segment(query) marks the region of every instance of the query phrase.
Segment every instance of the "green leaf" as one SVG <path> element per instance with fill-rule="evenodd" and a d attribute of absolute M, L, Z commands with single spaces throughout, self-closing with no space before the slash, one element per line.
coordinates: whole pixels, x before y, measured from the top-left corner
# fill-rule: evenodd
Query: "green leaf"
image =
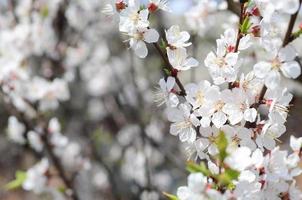
<path fill-rule="evenodd" d="M 293 39 L 294 38 L 295 39 L 301 36 L 302 34 L 302 30 L 299 30 L 295 32 L 292 34 Z"/>
<path fill-rule="evenodd" d="M 165 192 L 163 192 L 164 196 L 166 197 L 170 200 L 178 200 L 180 199 L 176 196 Z"/>
<path fill-rule="evenodd" d="M 191 173 L 201 173 L 206 176 L 207 176 L 207 177 L 211 175 L 211 174 L 210 170 L 206 167 L 205 163 L 201 162 L 199 165 L 193 162 L 188 162 L 187 165 L 186 169 Z"/>
<path fill-rule="evenodd" d="M 167 45 L 167 44 L 163 38 L 161 38 L 161 41 L 159 45 L 161 49 L 166 49 Z"/>
<path fill-rule="evenodd" d="M 246 16 L 240 27 L 241 34 L 242 33 L 247 34 L 248 32 L 248 31 L 252 25 L 252 22 L 251 24 L 250 20 L 248 15 L 247 18 Z"/>
<path fill-rule="evenodd" d="M 233 183 L 231 183 L 235 180 L 237 180 L 240 174 L 238 171 L 230 169 L 226 169 L 224 173 L 220 174 L 217 178 L 219 182 L 219 184 L 224 186 L 231 187 Z"/>
<path fill-rule="evenodd" d="M 66 187 L 62 186 L 61 186 L 57 188 L 58 191 L 63 194 L 66 192 Z"/>
<path fill-rule="evenodd" d="M 215 143 L 219 151 L 219 159 L 221 162 L 227 157 L 227 153 L 226 151 L 228 144 L 227 138 L 225 136 L 224 132 L 221 131 L 217 138 L 215 139 Z"/>
<path fill-rule="evenodd" d="M 170 70 L 166 68 L 163 68 L 164 73 L 168 76 L 172 75 L 171 74 Z"/>
<path fill-rule="evenodd" d="M 26 172 L 22 171 L 20 171 L 18 170 L 15 175 L 16 179 L 15 177 L 15 180 L 12 181 L 5 185 L 5 189 L 8 190 L 13 190 L 18 188 L 22 186 L 23 182 L 25 181 L 27 176 Z"/>
<path fill-rule="evenodd" d="M 48 17 L 49 13 L 49 9 L 48 6 L 43 6 L 40 11 L 40 13 L 42 16 L 44 18 Z"/>

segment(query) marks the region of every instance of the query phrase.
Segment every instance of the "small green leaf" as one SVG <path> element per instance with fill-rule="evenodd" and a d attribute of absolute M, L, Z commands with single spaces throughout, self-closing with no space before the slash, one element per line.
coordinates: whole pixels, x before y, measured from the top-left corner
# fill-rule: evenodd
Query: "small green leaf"
<path fill-rule="evenodd" d="M 18 188 L 22 186 L 23 182 L 25 181 L 27 176 L 26 172 L 22 171 L 20 171 L 18 170 L 15 175 L 16 179 L 15 177 L 15 180 L 12 181 L 5 185 L 5 189 L 8 190 L 13 190 Z"/>
<path fill-rule="evenodd" d="M 168 76 L 172 75 L 171 74 L 170 70 L 166 68 L 163 68 L 164 73 Z"/>
<path fill-rule="evenodd" d="M 176 196 L 165 192 L 163 192 L 164 196 L 166 197 L 170 200 L 178 200 L 180 199 Z"/>
<path fill-rule="evenodd" d="M 242 33 L 247 34 L 249 29 L 251 28 L 252 24 L 250 21 L 250 20 L 248 15 L 247 18 L 246 16 L 240 27 L 241 34 Z"/>
<path fill-rule="evenodd" d="M 211 172 L 210 171 L 202 161 L 199 165 L 193 162 L 188 162 L 187 165 L 186 169 L 191 173 L 201 173 L 206 176 L 207 176 L 207 177 L 211 175 Z"/>
<path fill-rule="evenodd" d="M 139 11 L 146 9 L 145 5 L 140 5 L 140 7 Z"/>
<path fill-rule="evenodd" d="M 58 187 L 57 190 L 61 193 L 65 193 L 66 191 L 66 187 L 62 186 Z"/>
<path fill-rule="evenodd" d="M 167 45 L 167 44 L 163 38 L 161 38 L 161 41 L 159 45 L 161 47 L 159 48 L 166 49 Z"/>
<path fill-rule="evenodd" d="M 219 184 L 224 186 L 231 187 L 231 184 L 233 184 L 233 181 L 238 179 L 238 178 L 240 174 L 238 171 L 230 169 L 226 169 L 225 172 L 219 175 L 218 175 L 217 179 L 218 179 Z"/>
<path fill-rule="evenodd" d="M 48 17 L 49 13 L 49 9 L 48 6 L 43 6 L 40 11 L 41 16 L 44 18 Z"/>
<path fill-rule="evenodd" d="M 224 132 L 221 131 L 217 138 L 215 139 L 215 143 L 219 151 L 219 160 L 222 161 L 227 157 L 227 153 L 226 151 L 228 144 L 227 138 L 225 136 Z"/>
<path fill-rule="evenodd" d="M 302 30 L 299 30 L 295 32 L 292 34 L 293 39 L 294 38 L 295 39 L 301 36 L 302 34 Z"/>

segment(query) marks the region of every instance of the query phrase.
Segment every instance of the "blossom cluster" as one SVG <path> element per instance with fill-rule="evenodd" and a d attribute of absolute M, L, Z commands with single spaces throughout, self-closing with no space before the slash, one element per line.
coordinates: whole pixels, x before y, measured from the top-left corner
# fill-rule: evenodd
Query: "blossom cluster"
<path fill-rule="evenodd" d="M 294 153 L 281 150 L 277 143 L 286 130 L 285 124 L 287 120 L 289 107 L 293 96 L 284 85 L 284 79 L 295 79 L 301 75 L 300 65 L 296 60 L 297 54 L 294 48 L 290 43 L 293 38 L 291 29 L 289 37 L 279 22 L 282 15 L 293 15 L 299 11 L 301 2 L 297 0 L 285 1 L 264 1 L 260 0 L 240 1 L 241 10 L 238 28 L 227 28 L 220 38 L 216 40 L 217 50 L 209 52 L 204 61 L 204 66 L 208 71 L 214 83 L 204 80 L 198 83 L 190 83 L 183 85 L 178 76 L 180 72 L 199 66 L 199 62 L 195 59 L 188 56 L 186 48 L 191 45 L 189 32 L 181 31 L 180 26 L 174 25 L 165 31 L 165 36 L 161 45 L 158 45 L 159 36 L 158 31 L 150 27 L 151 23 L 149 20 L 153 13 L 159 9 L 169 11 L 165 1 L 150 1 L 146 6 L 137 1 L 131 0 L 127 1 L 119 0 L 110 7 L 115 8 L 120 19 L 119 30 L 129 36 L 130 46 L 138 57 L 145 58 L 148 53 L 146 44 L 153 43 L 165 63 L 165 77 L 159 81 L 159 89 L 156 94 L 156 101 L 160 106 L 166 104 L 167 119 L 171 122 L 170 133 L 175 136 L 185 145 L 190 158 L 197 162 L 201 160 L 207 165 L 193 166 L 195 170 L 188 178 L 188 186 L 178 188 L 177 196 L 166 195 L 172 199 L 188 200 L 201 199 L 302 199 L 302 193 L 297 189 L 294 178 L 302 173 L 298 165 L 300 160 L 302 143 L 300 138 L 291 137 L 290 145 Z M 248 67 L 243 61 L 244 53 L 256 49 L 261 53 L 255 57 L 249 73 L 244 73 L 242 69 Z M 212 5 L 211 1 L 205 1 L 204 6 Z M 230 178 L 225 182 L 225 176 Z"/>

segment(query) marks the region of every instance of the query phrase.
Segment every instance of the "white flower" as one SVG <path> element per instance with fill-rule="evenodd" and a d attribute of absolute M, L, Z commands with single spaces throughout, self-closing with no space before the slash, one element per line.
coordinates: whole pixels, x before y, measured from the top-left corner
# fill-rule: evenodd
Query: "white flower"
<path fill-rule="evenodd" d="M 127 8 L 121 11 L 120 16 L 119 30 L 122 32 L 128 32 L 135 28 L 147 28 L 149 25 L 148 17 L 149 13 L 148 9 L 146 9 L 140 10 L 140 5 L 139 1 L 135 0 L 130 0 Z"/>
<path fill-rule="evenodd" d="M 217 145 L 216 147 L 215 141 L 217 137 L 218 137 L 220 132 L 217 128 L 213 126 L 214 127 L 208 127 L 206 128 L 200 127 L 199 132 L 203 138 L 198 139 L 195 144 L 198 156 L 202 159 L 206 158 L 209 156 L 206 154 L 215 155 L 218 153 Z"/>
<path fill-rule="evenodd" d="M 191 43 L 187 41 L 190 39 L 190 34 L 188 32 L 184 31 L 180 31 L 180 27 L 176 25 L 172 25 L 166 32 L 166 38 L 169 45 L 175 48 L 186 47 L 190 46 L 191 44 Z"/>
<path fill-rule="evenodd" d="M 176 70 L 182 71 L 187 70 L 193 67 L 197 67 L 199 64 L 199 62 L 195 59 L 191 57 L 188 58 L 187 51 L 185 48 L 179 48 L 172 50 L 169 48 L 167 48 L 167 53 L 169 61 L 173 68 L 178 69 Z"/>
<path fill-rule="evenodd" d="M 301 75 L 301 69 L 298 62 L 294 61 L 296 54 L 296 53 L 291 46 L 287 46 L 287 47 L 280 49 L 279 53 L 269 62 L 262 61 L 258 63 L 254 66 L 254 70 L 255 74 L 258 78 L 263 79 L 265 80 L 265 84 L 268 88 L 272 88 L 273 89 L 277 87 L 281 79 L 280 72 L 286 77 L 295 79 L 296 78 Z"/>
<path fill-rule="evenodd" d="M 246 181 L 240 181 L 236 186 L 236 187 L 234 191 L 235 196 L 239 199 L 254 200 L 252 199 L 260 200 L 261 183 L 258 182 L 254 182 L 250 183 Z"/>
<path fill-rule="evenodd" d="M 13 141 L 14 142 L 21 144 L 25 144 L 26 142 L 25 137 L 24 139 L 25 126 L 21 123 L 20 123 L 16 117 L 12 116 L 10 116 L 8 120 L 8 135 L 9 139 Z"/>
<path fill-rule="evenodd" d="M 225 101 L 231 97 L 231 91 L 229 90 L 225 90 L 221 92 L 218 90 L 215 90 L 211 91 L 211 97 L 205 106 L 199 109 L 198 112 L 202 117 L 202 120 L 208 121 L 209 118 L 217 128 L 221 128 L 227 121 L 227 116 L 223 111 L 223 109 L 225 105 Z M 202 124 L 206 125 L 208 124 L 204 123 Z"/>
<path fill-rule="evenodd" d="M 261 15 L 264 17 L 264 20 L 269 22 L 271 19 L 272 14 L 277 11 L 279 11 L 288 14 L 293 14 L 298 10 L 299 6 L 299 0 L 286 0 L 288 1 L 278 0 L 273 1 L 265 0 L 255 0 L 255 2 L 258 8 L 260 8 Z"/>
<path fill-rule="evenodd" d="M 297 138 L 293 136 L 291 136 L 290 139 L 290 146 L 294 152 L 298 152 L 298 154 L 301 150 L 302 146 L 302 137 L 298 138 Z"/>
<path fill-rule="evenodd" d="M 232 91 L 231 97 L 229 100 L 231 101 L 226 102 L 226 103 L 223 108 L 223 112 L 227 114 L 231 125 L 234 125 L 242 121 L 243 119 L 250 122 L 254 122 L 256 118 L 257 114 L 257 112 L 255 108 L 250 108 L 251 104 L 249 102 L 249 98 L 247 94 L 242 89 L 238 88 L 234 88 Z"/>
<path fill-rule="evenodd" d="M 188 26 L 192 31 L 196 32 L 201 36 L 202 36 L 215 25 L 215 20 L 216 14 L 215 16 L 216 11 L 220 8 L 217 1 L 207 0 L 203 0 L 201 1 L 196 1 L 197 5 L 191 7 L 185 14 L 186 22 Z"/>
<path fill-rule="evenodd" d="M 45 175 L 49 167 L 49 165 L 48 160 L 44 158 L 37 164 L 28 170 L 26 174 L 26 180 L 24 181 L 22 185 L 23 189 L 28 191 L 32 191 L 37 194 L 39 194 L 43 192 L 46 188 L 47 181 L 47 177 Z"/>
<path fill-rule="evenodd" d="M 269 112 L 275 111 L 280 113 L 282 115 L 287 115 L 289 105 L 293 97 L 293 95 L 289 92 L 287 88 L 283 88 L 279 87 L 274 89 L 269 89 L 267 90 L 265 95 L 264 98 L 266 102 L 266 106 L 267 104 L 269 107 Z"/>
<path fill-rule="evenodd" d="M 218 90 L 220 89 L 215 86 L 211 86 L 211 85 L 208 81 L 204 80 L 205 81 L 202 81 L 198 84 L 192 84 L 194 83 L 188 84 L 185 87 L 185 89 L 187 94 L 186 97 L 187 101 L 192 105 L 194 110 L 202 106 L 208 102 L 206 101 L 211 101 L 212 97 L 212 95 L 216 95 Z"/>
<path fill-rule="evenodd" d="M 177 197 L 181 200 L 199 200 L 204 199 L 203 196 L 203 190 L 205 189 L 207 182 L 207 178 L 202 175 L 204 174 L 198 173 L 193 173 L 195 174 L 190 174 L 188 177 L 188 186 L 183 186 L 178 188 L 177 191 Z"/>
<path fill-rule="evenodd" d="M 276 141 L 282 134 L 286 132 L 286 128 L 284 124 L 285 120 L 284 119 L 279 113 L 275 112 L 271 112 L 270 114 L 269 112 L 269 119 L 264 126 L 262 130 L 262 133 L 256 138 L 256 142 L 259 148 L 263 149 L 263 147 L 264 147 L 269 150 L 270 150 L 274 149 L 276 145 Z"/>
<path fill-rule="evenodd" d="M 157 42 L 159 38 L 159 34 L 158 33 L 155 29 L 141 28 L 136 28 L 138 29 L 134 29 L 130 32 L 127 34 L 131 37 L 130 40 L 130 46 L 134 51 L 137 56 L 141 58 L 145 58 L 147 56 L 148 52 L 145 42 L 148 43 L 153 43 Z"/>
<path fill-rule="evenodd" d="M 43 143 L 39 135 L 37 135 L 39 134 L 33 131 L 29 131 L 28 134 L 28 139 L 30 146 L 38 152 L 41 152 L 43 149 Z"/>
<path fill-rule="evenodd" d="M 230 166 L 231 168 L 239 171 L 243 171 L 244 170 L 251 165 L 252 165 L 252 160 L 250 156 L 251 156 L 251 150 L 247 147 L 240 147 L 238 148 L 232 152 L 230 154 L 225 160 L 224 162 Z"/>
<path fill-rule="evenodd" d="M 242 127 L 234 127 L 229 125 L 225 125 L 220 129 L 224 132 L 230 143 L 234 144 L 236 148 L 239 144 L 241 147 L 244 146 L 250 148 L 251 150 L 255 150 L 256 149 L 256 145 L 252 138 L 253 132 L 251 129 L 249 129 Z"/>
<path fill-rule="evenodd" d="M 230 28 L 230 29 L 225 30 L 224 34 L 220 37 L 222 38 L 218 40 L 223 43 L 225 43 L 224 44 L 226 48 L 227 52 L 234 52 L 237 40 L 237 33 L 234 29 Z M 248 34 L 244 36 L 240 39 L 239 47 L 238 45 L 238 50 L 244 50 L 250 47 L 252 43 L 251 42 L 251 36 Z"/>
<path fill-rule="evenodd" d="M 206 67 L 207 67 L 213 79 L 215 84 L 219 85 L 225 82 L 232 82 L 236 79 L 237 73 L 237 68 L 236 66 L 238 58 L 238 53 L 232 53 L 234 52 L 226 53 L 226 49 L 224 41 L 220 40 L 217 40 L 217 49 L 216 53 L 212 52 L 209 53 L 206 58 L 204 62 Z"/>
<path fill-rule="evenodd" d="M 279 148 L 275 148 L 271 153 L 270 155 L 265 158 L 266 159 L 267 159 L 265 168 L 265 172 L 267 176 L 267 180 L 274 182 L 278 182 L 278 180 L 283 179 L 287 180 L 290 179 L 289 171 L 288 168 L 286 160 L 287 160 L 287 152 L 285 151 L 280 151 Z"/>
<path fill-rule="evenodd" d="M 178 105 L 179 101 L 177 96 L 172 90 L 175 84 L 175 78 L 173 77 L 168 77 L 166 82 L 164 78 L 160 79 L 159 84 L 160 87 L 158 91 L 156 92 L 155 97 L 155 101 L 158 105 L 159 106 L 163 105 L 165 102 L 168 106 L 175 107 Z"/>
<path fill-rule="evenodd" d="M 191 113 L 191 107 L 188 105 L 184 104 L 180 104 L 179 109 L 175 108 L 172 108 L 168 109 L 167 113 L 168 119 L 169 121 L 173 122 L 170 127 L 170 132 L 171 134 L 176 136 L 178 135 L 181 142 L 194 142 L 196 139 L 196 132 L 195 127 L 199 126 L 199 121 L 195 115 Z"/>

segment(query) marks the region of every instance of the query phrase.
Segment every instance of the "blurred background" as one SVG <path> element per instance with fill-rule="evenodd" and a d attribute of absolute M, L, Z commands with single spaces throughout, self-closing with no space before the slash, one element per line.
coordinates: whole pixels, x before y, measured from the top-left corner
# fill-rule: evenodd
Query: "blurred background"
<path fill-rule="evenodd" d="M 102 13 L 105 5 L 112 2 L 101 0 L 0 0 L 0 69 L 7 63 L 7 55 L 13 47 L 22 53 L 24 67 L 30 70 L 32 76 L 39 76 L 47 80 L 62 79 L 68 83 L 69 98 L 60 102 L 56 109 L 42 113 L 46 116 L 56 117 L 61 124 L 62 133 L 76 144 L 70 151 L 80 151 L 83 156 L 90 160 L 89 170 L 79 171 L 74 180 L 76 190 L 82 200 L 106 199 L 121 199 L 128 200 L 137 199 L 150 200 L 163 199 L 161 191 L 175 192 L 176 188 L 186 182 L 185 162 L 188 154 L 177 138 L 169 134 L 169 124 L 165 117 L 165 106 L 159 107 L 154 102 L 154 95 L 159 79 L 163 76 L 161 69 L 163 64 L 150 44 L 148 59 L 139 59 L 128 49 L 127 38 L 119 33 L 117 16 L 107 16 Z M 200 61 L 200 67 L 180 74 L 180 78 L 184 83 L 195 82 L 205 79 L 210 80 L 203 61 L 208 52 L 216 47 L 215 41 L 223 32 L 225 28 L 235 27 L 238 20 L 237 16 L 227 9 L 225 1 L 205 1 L 179 0 L 170 0 L 169 4 L 173 12 L 169 13 L 158 12 L 150 21 L 163 36 L 164 30 L 175 24 L 191 33 L 193 44 L 190 48 L 190 53 Z M 53 199 L 47 195 L 38 195 L 20 190 L 6 191 L 3 186 L 13 179 L 17 170 L 26 170 L 36 163 L 39 157 L 25 146 L 15 144 L 8 136 L 8 119 L 12 114 L 7 108 L 5 98 L 0 99 L 0 200 L 21 200 Z M 288 86 L 295 96 L 287 124 L 288 130 L 282 141 L 285 149 L 290 134 L 302 137 L 302 77 L 295 81 L 287 81 Z M 245 53 L 243 62 L 247 71 L 253 67 L 255 51 Z M 298 38 L 293 45 L 302 56 L 302 39 Z M 60 185 L 62 180 L 54 178 L 49 184 Z M 289 17 L 284 15 L 284 24 L 286 28 Z M 14 59 L 14 52 L 8 57 Z M 297 21 L 301 23 L 301 14 Z"/>

